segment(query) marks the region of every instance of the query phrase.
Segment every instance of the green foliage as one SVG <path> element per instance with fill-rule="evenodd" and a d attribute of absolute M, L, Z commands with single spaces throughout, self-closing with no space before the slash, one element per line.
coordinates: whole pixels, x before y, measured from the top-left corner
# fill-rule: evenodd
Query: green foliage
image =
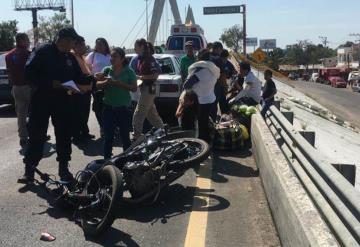
<path fill-rule="evenodd" d="M 285 51 L 284 63 L 296 65 L 305 65 L 306 67 L 310 64 L 316 64 L 320 63 L 320 59 L 330 57 L 336 56 L 336 51 L 330 48 L 325 47 L 321 44 L 315 45 L 311 43 L 306 40 L 302 41 L 299 41 L 297 44 L 289 45 Z"/>
<path fill-rule="evenodd" d="M 242 47 L 243 33 L 242 27 L 239 25 L 236 25 L 224 30 L 222 36 L 221 34 L 220 40 L 228 47 L 236 52 L 240 52 Z"/>
<path fill-rule="evenodd" d="M 10 21 L 4 21 L 0 23 L 0 51 L 7 51 L 13 48 L 15 44 L 15 36 L 17 32 L 17 22 L 16 20 L 12 20 Z"/>
<path fill-rule="evenodd" d="M 71 21 L 66 18 L 66 13 L 62 13 L 58 14 L 56 13 L 55 15 L 49 18 L 43 17 L 39 17 L 39 23 L 38 27 L 39 41 L 42 42 L 49 42 L 54 40 L 57 33 L 61 28 L 69 26 L 70 26 Z"/>

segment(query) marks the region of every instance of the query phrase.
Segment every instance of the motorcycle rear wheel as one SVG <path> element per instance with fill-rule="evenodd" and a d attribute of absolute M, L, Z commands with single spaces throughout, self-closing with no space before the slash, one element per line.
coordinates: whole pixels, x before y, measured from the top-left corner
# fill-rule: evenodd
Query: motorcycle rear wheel
<path fill-rule="evenodd" d="M 173 157 L 173 160 L 177 160 L 182 161 L 183 166 L 197 165 L 207 159 L 210 153 L 210 147 L 208 143 L 207 142 L 200 139 L 194 138 L 177 138 L 176 141 L 185 143 L 188 147 L 181 151 Z"/>
<path fill-rule="evenodd" d="M 104 231 L 111 227 L 115 219 L 116 215 L 116 210 L 120 203 L 121 199 L 123 195 L 123 188 L 122 175 L 119 169 L 112 165 L 107 165 L 99 171 L 97 175 L 91 178 L 89 186 L 89 190 L 94 190 L 95 184 L 100 183 L 99 188 L 95 189 L 99 191 L 97 198 L 99 201 L 95 208 L 89 209 L 81 220 L 81 224 L 84 232 L 86 235 L 95 236 L 99 235 Z M 89 193 L 95 193 L 92 191 L 86 191 Z"/>

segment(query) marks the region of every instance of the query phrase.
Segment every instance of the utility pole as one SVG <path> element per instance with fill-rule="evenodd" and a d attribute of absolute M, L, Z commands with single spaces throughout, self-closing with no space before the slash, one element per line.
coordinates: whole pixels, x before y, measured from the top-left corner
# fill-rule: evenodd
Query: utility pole
<path fill-rule="evenodd" d="M 146 1 L 146 32 L 147 42 L 149 39 L 148 24 L 148 0 L 144 0 Z"/>
<path fill-rule="evenodd" d="M 52 10 L 56 11 L 65 12 L 66 10 L 65 5 L 65 1 L 63 0 L 54 0 L 50 1 L 46 0 L 26 0 L 28 1 L 20 0 L 15 0 L 15 11 L 31 11 L 33 20 L 32 22 L 33 26 L 34 40 L 34 47 L 37 45 L 39 37 L 37 27 L 38 27 L 37 12 L 40 10 Z"/>
<path fill-rule="evenodd" d="M 245 57 L 246 55 L 246 35 L 247 37 L 246 28 L 246 5 L 244 4 L 242 5 L 241 5 L 243 9 L 242 8 L 243 20 L 243 51 Z"/>
<path fill-rule="evenodd" d="M 327 37 L 323 36 L 319 36 L 319 38 L 325 47 L 327 47 L 328 42 L 329 43 L 327 39 Z"/>
<path fill-rule="evenodd" d="M 74 9 L 73 0 L 71 0 L 71 20 L 72 26 L 74 29 Z"/>

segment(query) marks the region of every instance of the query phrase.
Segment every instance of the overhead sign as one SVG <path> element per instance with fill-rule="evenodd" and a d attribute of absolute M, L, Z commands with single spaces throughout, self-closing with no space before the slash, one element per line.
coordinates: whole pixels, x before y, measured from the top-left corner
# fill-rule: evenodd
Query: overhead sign
<path fill-rule="evenodd" d="M 246 46 L 257 46 L 258 44 L 258 39 L 256 38 L 246 38 Z"/>
<path fill-rule="evenodd" d="M 276 47 L 276 39 L 262 39 L 264 40 L 260 40 L 260 48 L 265 49 L 275 49 Z"/>
<path fill-rule="evenodd" d="M 252 55 L 252 57 L 256 62 L 260 63 L 264 61 L 266 57 L 266 53 L 259 47 L 259 49 L 258 47 Z"/>
<path fill-rule="evenodd" d="M 224 14 L 229 14 L 242 13 L 241 10 L 241 6 L 239 5 L 235 5 L 237 6 L 222 6 L 208 7 L 204 7 L 203 10 L 203 14 L 206 15 Z"/>

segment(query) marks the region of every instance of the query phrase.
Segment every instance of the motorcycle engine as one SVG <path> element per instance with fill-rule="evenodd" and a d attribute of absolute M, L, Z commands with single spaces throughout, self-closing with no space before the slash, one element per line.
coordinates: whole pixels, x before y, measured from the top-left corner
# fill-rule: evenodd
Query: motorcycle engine
<path fill-rule="evenodd" d="M 153 189 L 160 177 L 159 169 L 152 169 L 148 163 L 142 161 L 140 162 L 130 162 L 125 165 L 123 170 L 124 172 L 124 178 L 128 187 L 130 193 L 133 197 L 137 197 L 141 196 L 152 189 Z"/>

